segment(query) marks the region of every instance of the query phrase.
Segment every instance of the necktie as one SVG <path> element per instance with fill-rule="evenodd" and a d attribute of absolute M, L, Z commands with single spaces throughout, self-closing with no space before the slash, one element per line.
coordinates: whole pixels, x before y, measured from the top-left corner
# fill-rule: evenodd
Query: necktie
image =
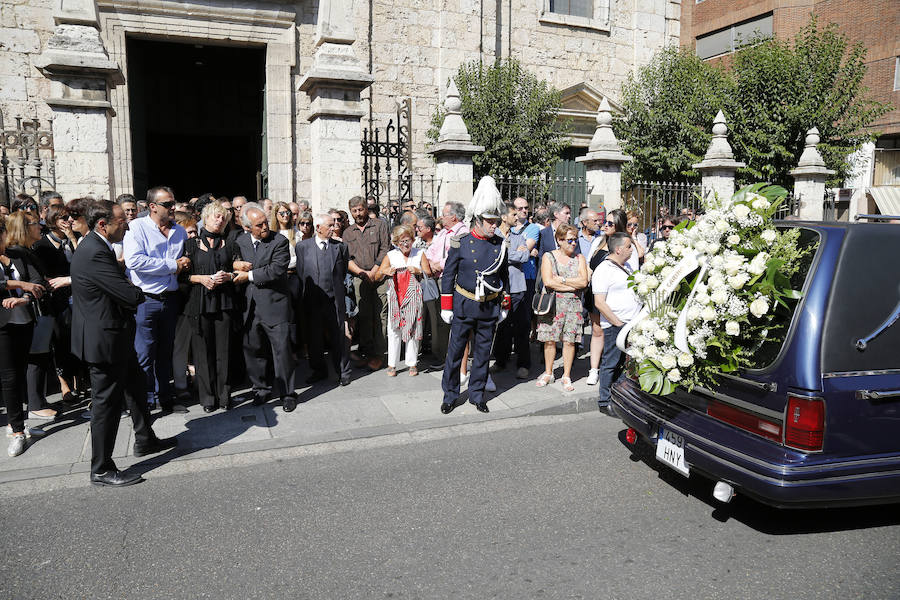
<path fill-rule="evenodd" d="M 320 250 L 324 252 L 326 249 L 326 242 L 322 241 L 319 245 L 320 246 Z"/>
<path fill-rule="evenodd" d="M 253 242 L 254 251 L 255 253 L 258 249 L 258 247 L 260 242 L 261 241 L 257 240 Z"/>

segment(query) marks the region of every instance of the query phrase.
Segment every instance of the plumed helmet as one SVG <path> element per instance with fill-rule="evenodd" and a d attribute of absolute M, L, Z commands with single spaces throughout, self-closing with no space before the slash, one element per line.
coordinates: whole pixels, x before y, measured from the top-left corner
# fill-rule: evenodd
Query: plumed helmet
<path fill-rule="evenodd" d="M 506 212 L 506 208 L 494 179 L 490 176 L 484 176 L 480 180 L 467 209 L 466 214 L 466 221 L 471 223 L 473 218 L 489 218 L 498 219 Z"/>

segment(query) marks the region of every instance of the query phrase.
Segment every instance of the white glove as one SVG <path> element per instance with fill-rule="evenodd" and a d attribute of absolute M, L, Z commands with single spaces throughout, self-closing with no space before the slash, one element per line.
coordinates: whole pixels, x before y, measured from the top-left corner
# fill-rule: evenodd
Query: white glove
<path fill-rule="evenodd" d="M 453 311 L 451 310 L 441 310 L 440 314 L 441 318 L 446 324 L 450 324 L 452 320 L 453 316 Z"/>
<path fill-rule="evenodd" d="M 501 309 L 499 322 L 502 322 L 507 318 L 509 311 L 505 309 Z"/>

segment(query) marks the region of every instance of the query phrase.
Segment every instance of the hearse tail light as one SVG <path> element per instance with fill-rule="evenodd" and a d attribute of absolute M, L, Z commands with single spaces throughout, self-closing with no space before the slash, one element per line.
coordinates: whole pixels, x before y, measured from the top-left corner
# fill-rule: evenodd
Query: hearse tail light
<path fill-rule="evenodd" d="M 809 398 L 789 395 L 785 423 L 785 435 L 784 442 L 786 446 L 803 451 L 821 451 L 823 447 L 825 420 L 825 409 L 824 400 L 820 398 Z"/>
<path fill-rule="evenodd" d="M 636 430 L 632 428 L 628 428 L 625 435 L 626 442 L 630 445 L 634 445 L 637 439 L 637 434 Z"/>
<path fill-rule="evenodd" d="M 754 414 L 714 400 L 710 400 L 707 406 L 707 414 L 714 418 L 770 440 L 782 443 L 782 430 L 780 424 L 760 417 Z"/>

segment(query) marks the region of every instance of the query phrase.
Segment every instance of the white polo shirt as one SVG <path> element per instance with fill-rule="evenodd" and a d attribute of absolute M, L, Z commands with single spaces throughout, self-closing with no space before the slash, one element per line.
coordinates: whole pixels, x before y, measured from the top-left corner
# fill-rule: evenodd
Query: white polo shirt
<path fill-rule="evenodd" d="M 641 309 L 642 305 L 633 290 L 628 287 L 628 277 L 632 271 L 628 263 L 622 268 L 608 259 L 601 262 L 595 270 L 592 276 L 592 293 L 596 294 L 606 293 L 605 301 L 615 315 L 622 321 L 626 323 L 635 317 Z M 611 325 L 601 313 L 600 317 L 602 329 L 608 329 Z"/>

